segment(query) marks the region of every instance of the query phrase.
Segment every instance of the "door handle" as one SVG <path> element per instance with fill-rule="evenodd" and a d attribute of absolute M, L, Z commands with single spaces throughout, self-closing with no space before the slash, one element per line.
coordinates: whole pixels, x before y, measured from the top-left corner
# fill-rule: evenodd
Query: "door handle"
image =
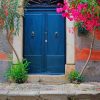
<path fill-rule="evenodd" d="M 49 42 L 48 41 L 48 34 L 49 33 L 45 32 L 45 43 Z"/>
<path fill-rule="evenodd" d="M 35 32 L 32 31 L 31 36 L 34 37 L 35 37 Z"/>
<path fill-rule="evenodd" d="M 58 37 L 58 32 L 56 32 L 54 33 L 56 38 Z"/>

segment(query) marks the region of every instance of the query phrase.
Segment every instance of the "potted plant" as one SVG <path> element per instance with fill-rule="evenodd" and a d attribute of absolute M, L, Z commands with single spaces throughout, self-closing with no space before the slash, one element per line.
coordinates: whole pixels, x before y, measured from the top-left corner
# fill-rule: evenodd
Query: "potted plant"
<path fill-rule="evenodd" d="M 62 13 L 62 16 L 67 18 L 71 21 L 73 21 L 74 19 L 75 23 L 75 24 L 80 25 L 81 22 L 81 27 L 85 28 L 88 32 L 89 30 L 89 33 L 93 35 L 93 37 L 90 48 L 90 52 L 85 64 L 84 64 L 83 68 L 80 73 L 80 77 L 81 76 L 86 68 L 89 61 L 91 57 L 93 46 L 95 38 L 96 34 L 97 35 L 96 33 L 97 29 L 100 33 L 100 0 L 71 0 L 71 1 L 69 0 L 69 2 L 65 0 L 64 3 L 65 4 L 60 4 L 59 2 L 58 6 L 60 7 L 57 8 L 57 12 L 60 13 Z"/>

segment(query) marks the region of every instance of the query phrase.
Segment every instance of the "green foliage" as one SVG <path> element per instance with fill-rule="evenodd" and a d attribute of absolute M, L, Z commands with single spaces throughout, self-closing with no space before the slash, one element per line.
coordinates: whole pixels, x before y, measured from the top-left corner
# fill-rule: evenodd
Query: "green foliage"
<path fill-rule="evenodd" d="M 0 17 L 4 22 L 3 28 L 10 29 L 11 32 L 12 30 L 14 34 L 18 34 L 19 30 L 19 22 L 20 14 L 19 16 L 17 9 L 18 11 L 19 4 L 19 0 L 1 0 L 0 3 L 1 1 L 0 6 Z"/>
<path fill-rule="evenodd" d="M 68 78 L 71 83 L 75 81 L 79 82 L 83 82 L 84 81 L 84 77 L 79 75 L 81 74 L 77 71 L 75 70 L 71 72 L 70 72 L 68 76 Z"/>
<path fill-rule="evenodd" d="M 87 31 L 85 27 L 82 27 L 82 23 L 77 23 L 78 31 L 78 36 L 84 36 L 88 35 L 89 31 Z"/>
<path fill-rule="evenodd" d="M 30 0 L 25 0 L 24 2 L 24 6 L 26 6 Z"/>
<path fill-rule="evenodd" d="M 87 12 L 94 13 L 98 15 L 100 18 L 100 1 L 98 0 L 74 0 L 69 4 L 73 5 L 73 4 L 77 7 L 78 4 L 81 3 L 87 3 L 88 5 L 88 7 Z M 94 8 L 94 12 L 90 9 L 93 9 Z M 83 12 L 84 12 L 84 11 L 83 10 Z"/>
<path fill-rule="evenodd" d="M 28 65 L 31 63 L 29 62 L 25 59 L 21 62 L 19 62 L 15 64 L 12 64 L 12 65 L 9 69 L 7 73 L 7 76 L 8 80 L 15 81 L 13 82 L 19 83 L 23 83 L 27 80 L 28 76 L 27 77 L 28 71 Z"/>

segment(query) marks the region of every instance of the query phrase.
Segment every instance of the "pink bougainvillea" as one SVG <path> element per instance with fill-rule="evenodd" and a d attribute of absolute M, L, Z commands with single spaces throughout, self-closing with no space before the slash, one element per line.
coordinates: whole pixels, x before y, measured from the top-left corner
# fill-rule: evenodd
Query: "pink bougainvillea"
<path fill-rule="evenodd" d="M 87 2 L 84 2 L 84 3 L 80 1 L 81 2 L 78 2 L 74 0 L 73 1 L 69 3 L 65 1 L 63 5 L 63 6 L 59 4 L 59 8 L 58 6 L 57 11 L 58 13 L 62 13 L 63 18 L 64 17 L 66 17 L 71 21 L 73 20 L 77 23 L 82 23 L 82 27 L 84 27 L 87 29 L 85 30 L 92 31 L 100 27 L 100 0 L 98 0 L 95 2 L 96 4 L 91 5 Z"/>

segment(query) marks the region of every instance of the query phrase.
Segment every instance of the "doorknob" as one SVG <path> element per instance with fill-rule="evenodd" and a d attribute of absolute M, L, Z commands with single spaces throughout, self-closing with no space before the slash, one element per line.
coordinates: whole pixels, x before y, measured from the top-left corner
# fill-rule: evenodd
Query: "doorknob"
<path fill-rule="evenodd" d="M 45 32 L 45 43 L 49 42 L 48 41 L 47 38 L 48 40 L 48 34 L 49 33 Z"/>
<path fill-rule="evenodd" d="M 33 36 L 31 37 L 35 37 L 35 32 L 32 31 L 31 35 Z"/>
<path fill-rule="evenodd" d="M 58 36 L 58 32 L 56 32 L 54 33 L 57 38 Z"/>

